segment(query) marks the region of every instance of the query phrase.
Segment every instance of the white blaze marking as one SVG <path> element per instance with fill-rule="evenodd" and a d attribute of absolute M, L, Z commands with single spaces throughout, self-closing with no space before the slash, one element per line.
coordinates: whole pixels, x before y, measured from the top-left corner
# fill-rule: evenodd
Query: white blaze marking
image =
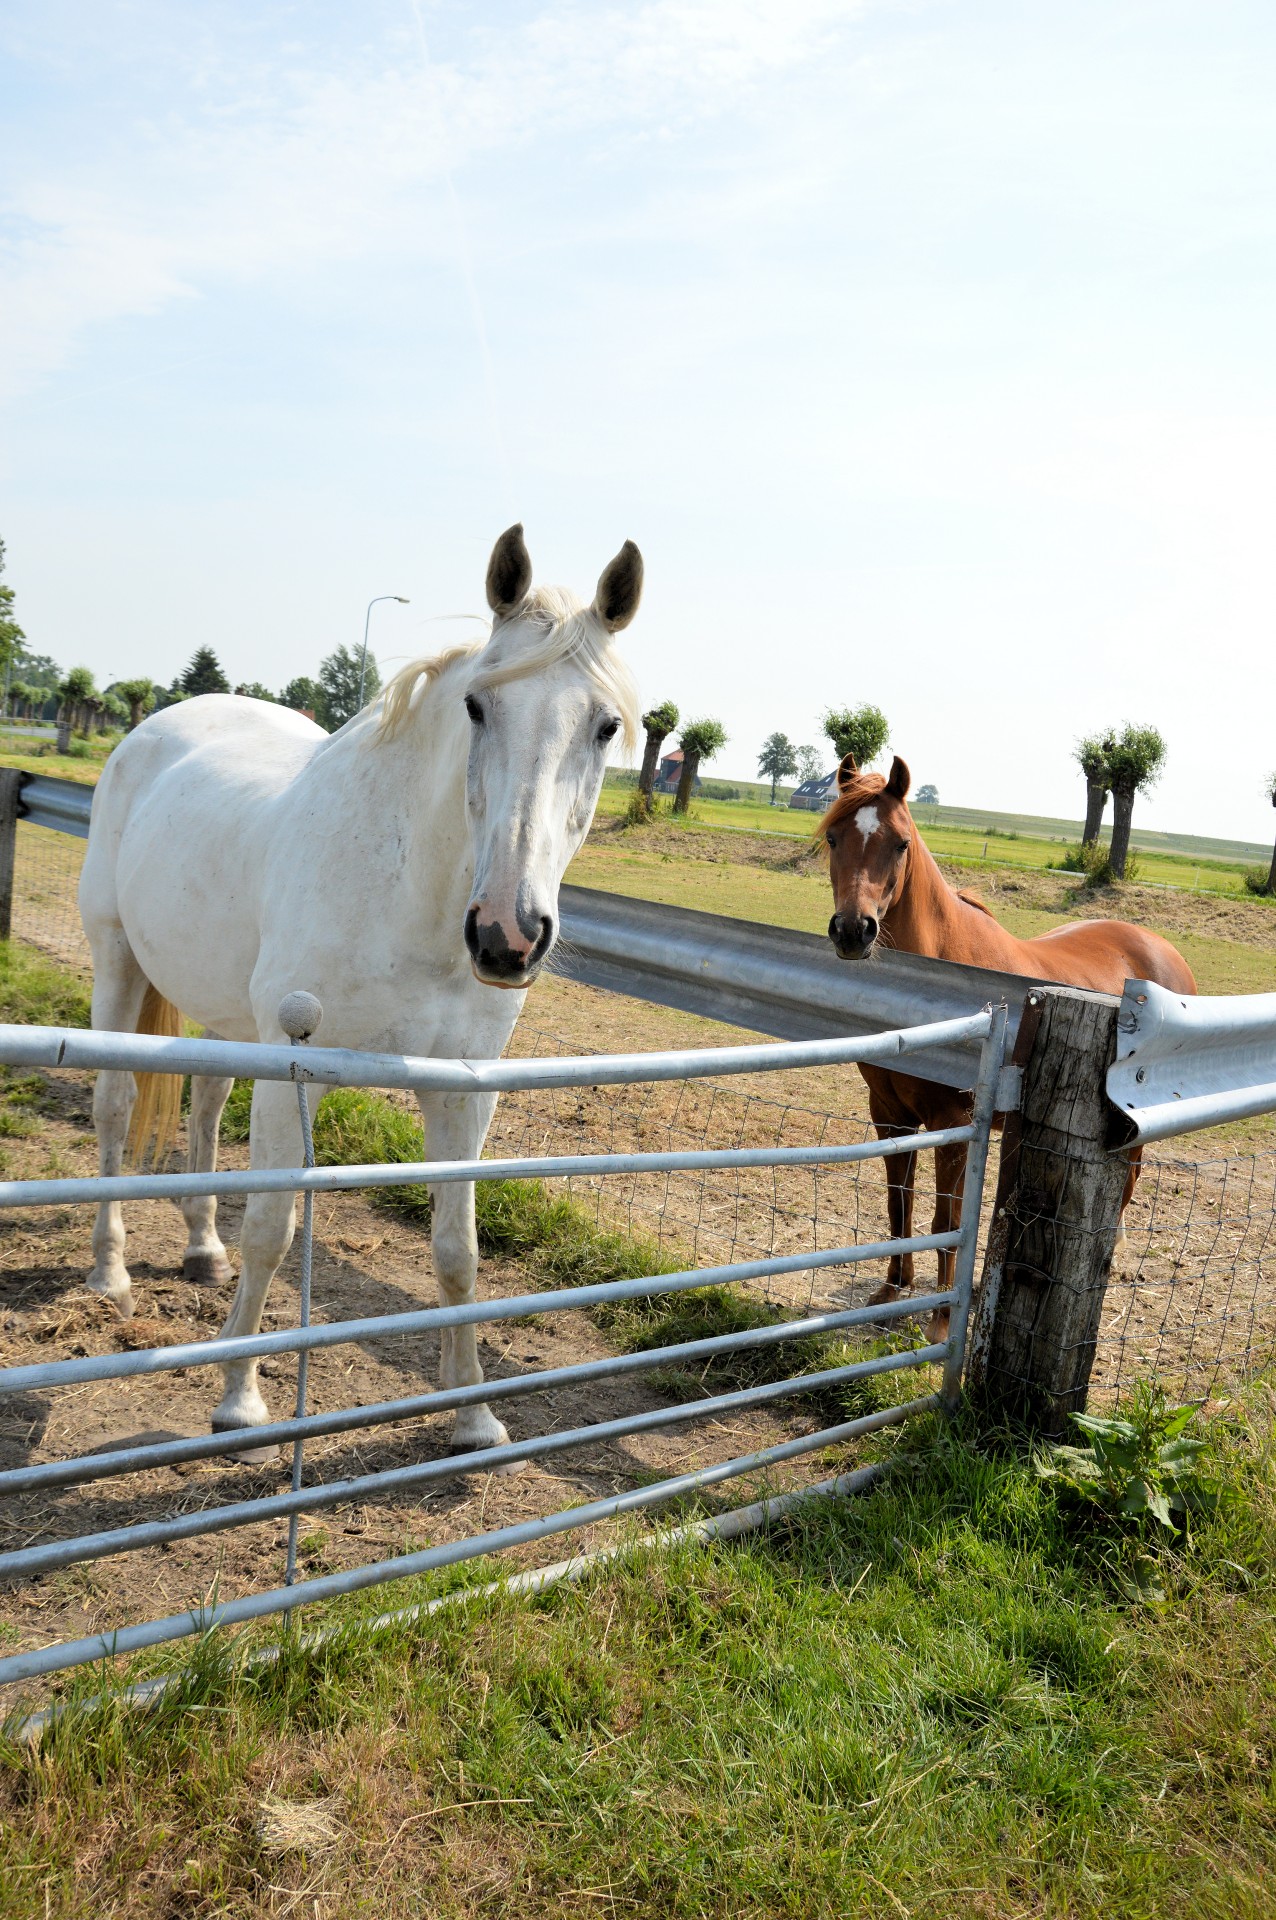
<path fill-rule="evenodd" d="M 879 813 L 877 807 L 866 804 L 859 809 L 854 817 L 853 824 L 859 831 L 866 842 L 877 829 L 879 824 Z"/>

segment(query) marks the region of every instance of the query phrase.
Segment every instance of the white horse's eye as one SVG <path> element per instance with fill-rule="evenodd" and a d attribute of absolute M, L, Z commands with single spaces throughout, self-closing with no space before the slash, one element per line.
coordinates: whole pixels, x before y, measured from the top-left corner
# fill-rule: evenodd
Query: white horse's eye
<path fill-rule="evenodd" d="M 602 723 L 599 729 L 597 738 L 601 742 L 608 742 L 616 735 L 620 727 L 620 722 L 618 718 L 612 717 Z"/>
<path fill-rule="evenodd" d="M 473 695 L 467 694 L 465 698 L 465 705 L 467 713 L 472 723 L 476 726 L 484 725 L 484 715 L 480 703 Z"/>

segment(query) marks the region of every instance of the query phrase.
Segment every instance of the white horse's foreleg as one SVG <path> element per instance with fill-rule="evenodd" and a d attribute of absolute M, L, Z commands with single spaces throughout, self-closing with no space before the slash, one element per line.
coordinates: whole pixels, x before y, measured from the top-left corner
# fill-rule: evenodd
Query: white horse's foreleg
<path fill-rule="evenodd" d="M 472 1183 L 451 1182 L 432 1186 L 432 1250 L 440 1301 L 445 1306 L 468 1304 L 475 1300 L 478 1258 Z M 473 1159 L 480 1153 L 495 1107 L 495 1096 L 422 1093 L 417 1096 L 424 1119 L 426 1159 Z M 442 1329 L 440 1344 L 440 1385 L 445 1388 L 481 1383 L 483 1377 L 474 1325 Z M 485 1403 L 477 1403 L 457 1410 L 449 1437 L 451 1452 L 468 1452 L 506 1443 L 509 1433 Z"/>
<path fill-rule="evenodd" d="M 121 928 L 93 941 L 94 979 L 91 1016 L 94 1029 L 134 1033 L 139 1019 L 147 983 Z M 93 1267 L 86 1283 L 89 1289 L 108 1298 L 121 1318 L 131 1318 L 134 1308 L 131 1280 L 124 1262 L 125 1233 L 121 1204 L 112 1201 L 99 1206 L 92 1234 Z M 93 1115 L 99 1150 L 99 1173 L 105 1177 L 122 1173 L 130 1119 L 136 1095 L 134 1075 L 121 1071 L 101 1071 L 96 1080 L 93 1101 Z"/>
<path fill-rule="evenodd" d="M 183 1279 L 200 1284 L 219 1284 L 232 1278 L 232 1271 L 216 1229 L 216 1197 L 185 1196 L 180 1204 L 189 1235 L 183 1258 Z M 214 1171 L 217 1163 L 220 1118 L 233 1085 L 233 1079 L 193 1075 L 191 1081 L 188 1166 L 191 1172 Z"/>
<path fill-rule="evenodd" d="M 240 1239 L 241 1269 L 234 1301 L 221 1333 L 224 1338 L 252 1335 L 259 1331 L 269 1286 L 291 1243 L 295 1224 L 295 1193 L 260 1193 L 248 1196 Z M 296 1090 L 292 1084 L 257 1081 L 253 1093 L 250 1162 L 254 1168 L 295 1166 L 300 1163 L 301 1145 Z M 257 1384 L 256 1358 L 223 1363 L 224 1394 L 211 1419 L 215 1431 L 266 1424 L 272 1416 Z"/>

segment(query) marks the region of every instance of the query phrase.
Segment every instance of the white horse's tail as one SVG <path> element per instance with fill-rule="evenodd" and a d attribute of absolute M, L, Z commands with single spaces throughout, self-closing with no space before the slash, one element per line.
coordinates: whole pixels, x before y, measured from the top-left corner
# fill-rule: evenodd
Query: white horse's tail
<path fill-rule="evenodd" d="M 140 1073 L 136 1077 L 137 1097 L 131 1118 L 127 1143 L 128 1162 L 135 1167 L 141 1165 L 149 1152 L 155 1165 L 161 1165 L 175 1145 L 180 1118 L 183 1077 L 179 1074 Z M 183 1031 L 182 1015 L 174 1005 L 148 983 L 138 1024 L 138 1033 L 168 1037 L 178 1037 Z"/>

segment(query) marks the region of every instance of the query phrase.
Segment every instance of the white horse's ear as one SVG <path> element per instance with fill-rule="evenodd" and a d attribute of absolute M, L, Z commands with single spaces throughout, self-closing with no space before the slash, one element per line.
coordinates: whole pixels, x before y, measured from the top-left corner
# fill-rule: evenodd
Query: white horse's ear
<path fill-rule="evenodd" d="M 599 579 L 592 610 L 610 632 L 616 632 L 629 625 L 638 609 L 643 585 L 644 567 L 640 549 L 627 539 L 620 551 L 604 570 Z"/>
<path fill-rule="evenodd" d="M 486 596 L 490 609 L 498 616 L 509 615 L 525 598 L 532 582 L 532 564 L 524 541 L 522 524 L 518 523 L 506 530 L 498 539 L 493 549 L 486 576 Z"/>
<path fill-rule="evenodd" d="M 911 775 L 908 766 L 899 756 L 894 756 L 885 791 L 901 801 L 906 799 L 911 783 Z"/>
<path fill-rule="evenodd" d="M 846 753 L 839 765 L 837 775 L 837 784 L 840 792 L 846 791 L 858 775 L 858 767 L 852 753 Z"/>

